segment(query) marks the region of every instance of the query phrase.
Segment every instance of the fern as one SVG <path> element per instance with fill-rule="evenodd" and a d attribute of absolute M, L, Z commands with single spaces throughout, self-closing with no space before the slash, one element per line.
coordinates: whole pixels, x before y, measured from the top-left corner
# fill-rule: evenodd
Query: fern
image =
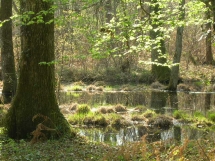
<path fill-rule="evenodd" d="M 55 126 L 51 119 L 47 116 L 45 116 L 41 114 L 36 114 L 38 115 L 34 115 L 32 119 L 33 123 L 37 117 L 38 119 L 39 117 L 43 119 L 42 122 L 37 125 L 36 129 L 32 132 L 31 131 L 31 135 L 33 135 L 33 139 L 32 137 L 31 142 L 33 144 L 39 142 L 48 140 L 47 139 L 47 137 L 44 132 L 47 131 L 51 132 L 52 131 L 56 132 L 59 137 L 59 133 L 56 129 L 48 127 L 49 126 L 43 125 L 46 123 L 51 123 L 55 128 Z"/>

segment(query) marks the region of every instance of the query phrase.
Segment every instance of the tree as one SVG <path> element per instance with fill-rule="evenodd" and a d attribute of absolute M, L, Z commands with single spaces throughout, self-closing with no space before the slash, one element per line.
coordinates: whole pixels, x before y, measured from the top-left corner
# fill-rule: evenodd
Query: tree
<path fill-rule="evenodd" d="M 2 72 L 3 84 L 3 88 L 2 92 L 3 98 L 4 103 L 8 103 L 11 102 L 12 98 L 15 94 L 17 84 L 17 80 L 16 76 L 14 58 L 13 46 L 12 33 L 12 21 L 10 18 L 12 15 L 12 0 L 4 1 L 6 0 L 1 0 L 1 21 L 5 21 L 2 27 L 1 36 L 2 45 L 1 50 L 1 56 Z"/>
<path fill-rule="evenodd" d="M 164 65 L 167 61 L 166 55 L 166 51 L 164 39 L 164 33 L 158 28 L 162 26 L 162 24 L 158 17 L 161 9 L 159 4 L 157 0 L 151 0 L 150 12 L 151 16 L 150 25 L 151 23 L 152 28 L 150 31 L 150 38 L 153 42 L 154 41 L 152 45 L 151 54 L 152 67 L 151 71 L 155 78 L 159 81 L 164 83 L 168 81 L 170 76 L 170 71 L 169 67 Z"/>
<path fill-rule="evenodd" d="M 59 134 L 67 134 L 70 130 L 69 124 L 60 112 L 57 102 L 55 92 L 55 83 L 54 62 L 55 58 L 54 53 L 54 22 L 53 24 L 54 14 L 52 8 L 53 2 L 50 0 L 46 1 L 42 0 L 20 0 L 20 5 L 22 18 L 21 35 L 21 53 L 20 72 L 17 92 L 6 117 L 7 117 L 6 126 L 9 137 L 18 139 L 27 138 L 32 131 L 41 123 L 47 127 L 54 129 Z M 49 135 L 47 136 L 55 136 L 56 132 Z M 42 122 L 45 120 L 50 120 L 48 121 Z"/>
<path fill-rule="evenodd" d="M 170 80 L 168 88 L 170 90 L 176 91 L 178 83 L 179 75 L 179 65 L 181 57 L 182 51 L 183 32 L 184 28 L 183 26 L 179 26 L 177 29 L 176 41 L 175 46 L 175 53 L 173 59 L 173 65 L 171 69 L 171 73 Z M 181 0 L 180 9 L 181 15 L 180 13 L 179 21 L 184 21 L 185 15 L 184 7 L 185 3 L 185 0 Z"/>
<path fill-rule="evenodd" d="M 206 42 L 206 62 L 204 63 L 208 64 L 212 64 L 213 62 L 212 44 L 212 33 L 211 22 L 208 22 L 205 26 L 206 37 L 205 42 L 206 40 L 205 44 Z M 210 7 L 209 0 L 208 0 L 204 1 L 204 2 L 207 8 L 207 10 L 205 14 L 205 17 L 208 21 L 211 17 L 211 11 Z"/>

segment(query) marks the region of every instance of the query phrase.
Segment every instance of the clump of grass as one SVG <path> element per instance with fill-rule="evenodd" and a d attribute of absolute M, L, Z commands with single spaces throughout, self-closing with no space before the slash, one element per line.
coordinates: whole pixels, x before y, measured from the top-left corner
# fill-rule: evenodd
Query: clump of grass
<path fill-rule="evenodd" d="M 115 113 L 116 112 L 114 108 L 110 106 L 103 106 L 99 108 L 98 111 L 98 112 L 103 114 L 110 113 Z"/>
<path fill-rule="evenodd" d="M 79 82 L 74 82 L 73 85 L 78 86 L 86 86 L 84 85 L 86 84 L 81 81 L 77 81 Z"/>
<path fill-rule="evenodd" d="M 104 127 L 108 125 L 109 124 L 108 120 L 103 116 L 105 115 L 100 114 L 96 113 L 98 114 L 93 113 L 89 113 L 88 116 L 87 114 L 83 121 L 85 125 L 89 125 L 100 126 Z"/>
<path fill-rule="evenodd" d="M 107 84 L 103 81 L 97 81 L 93 84 L 96 86 L 105 86 Z"/>
<path fill-rule="evenodd" d="M 108 121 L 109 119 L 109 124 L 112 126 L 117 128 L 120 127 L 124 126 L 126 123 L 123 117 L 122 116 L 115 113 L 111 113 L 107 115 L 105 115 L 105 116 Z"/>
<path fill-rule="evenodd" d="M 175 119 L 179 119 L 188 120 L 186 119 L 190 118 L 188 114 L 184 111 L 180 110 L 176 110 L 173 112 L 173 116 Z"/>
<path fill-rule="evenodd" d="M 127 111 L 126 107 L 120 104 L 116 104 L 118 105 L 114 106 L 115 111 L 118 112 L 123 112 Z"/>
<path fill-rule="evenodd" d="M 121 90 L 126 91 L 132 91 L 133 89 L 133 87 L 131 85 L 127 84 L 128 85 L 123 85 L 121 89 Z"/>
<path fill-rule="evenodd" d="M 84 125 L 91 126 L 89 125 L 94 126 L 100 126 L 104 127 L 108 125 L 109 123 L 109 121 L 101 114 L 90 112 L 86 114 L 79 114 L 77 113 L 73 115 L 68 116 L 68 122 L 73 125 Z"/>
<path fill-rule="evenodd" d="M 83 120 L 85 117 L 85 115 L 81 114 L 79 114 L 75 113 L 77 114 L 67 116 L 67 119 L 70 124 L 74 125 L 83 124 Z"/>
<path fill-rule="evenodd" d="M 86 114 L 90 112 L 91 110 L 91 108 L 86 104 L 82 104 L 78 106 L 77 111 L 76 109 L 77 114 Z"/>
<path fill-rule="evenodd" d="M 208 112 L 208 119 L 214 122 L 215 122 L 215 111 L 212 111 Z"/>
<path fill-rule="evenodd" d="M 134 114 L 131 116 L 131 120 L 134 121 L 144 121 L 145 119 L 143 115 L 138 114 Z"/>
<path fill-rule="evenodd" d="M 143 116 L 146 118 L 151 118 L 155 116 L 156 116 L 156 115 L 155 111 L 148 109 L 143 113 Z"/>
<path fill-rule="evenodd" d="M 78 103 L 72 103 L 69 108 L 70 111 L 76 111 L 78 107 Z"/>
<path fill-rule="evenodd" d="M 171 128 L 169 127 L 173 125 L 172 119 L 170 117 L 161 115 L 156 116 L 158 117 L 151 118 L 149 119 L 148 124 L 151 125 L 152 125 L 159 128 L 166 129 Z"/>
<path fill-rule="evenodd" d="M 116 89 L 114 87 L 110 86 L 106 86 L 105 89 L 105 91 L 114 91 Z"/>
<path fill-rule="evenodd" d="M 74 91 L 82 91 L 82 87 L 78 85 L 74 85 L 76 86 L 72 86 L 71 90 Z"/>
<path fill-rule="evenodd" d="M 99 91 L 103 91 L 104 89 L 104 87 L 103 86 L 100 86 L 96 87 L 96 90 Z"/>
<path fill-rule="evenodd" d="M 135 110 L 138 110 L 140 112 L 145 112 L 147 109 L 147 107 L 142 105 L 138 105 L 140 106 L 135 107 Z"/>
<path fill-rule="evenodd" d="M 199 111 L 195 111 L 194 113 L 194 117 L 199 118 L 204 118 L 204 115 Z"/>
<path fill-rule="evenodd" d="M 99 126 L 107 126 L 109 124 L 107 119 L 102 115 L 96 115 L 95 119 L 94 117 L 95 121 L 95 124 Z"/>
<path fill-rule="evenodd" d="M 95 91 L 97 87 L 94 85 L 90 85 L 85 89 L 88 91 Z"/>

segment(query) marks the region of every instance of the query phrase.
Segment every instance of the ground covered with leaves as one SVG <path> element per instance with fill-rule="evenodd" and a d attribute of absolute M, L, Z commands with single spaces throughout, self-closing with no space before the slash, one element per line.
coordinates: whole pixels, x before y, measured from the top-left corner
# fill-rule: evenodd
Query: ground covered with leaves
<path fill-rule="evenodd" d="M 51 140 L 44 142 L 40 142 L 33 144 L 32 145 L 29 141 L 19 140 L 21 141 L 16 141 L 9 139 L 8 139 L 2 135 L 1 134 L 0 151 L 1 149 L 0 156 L 0 160 L 6 161 L 11 160 L 11 161 L 16 160 L 25 161 L 33 161 L 38 160 L 45 161 L 49 160 L 56 161 L 60 160 L 65 161 L 70 161 L 68 160 L 77 161 L 84 161 L 88 160 L 95 161 L 101 160 L 101 159 L 105 153 L 106 154 L 109 149 L 111 149 L 111 147 L 101 143 L 95 143 L 87 141 L 85 138 L 81 137 L 72 138 L 66 137 L 62 138 L 58 140 Z"/>

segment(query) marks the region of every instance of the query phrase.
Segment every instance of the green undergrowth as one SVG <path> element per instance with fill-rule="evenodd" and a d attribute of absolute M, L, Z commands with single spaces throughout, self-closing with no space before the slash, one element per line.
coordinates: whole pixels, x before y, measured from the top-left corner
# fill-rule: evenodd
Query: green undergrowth
<path fill-rule="evenodd" d="M 147 135 L 146 135 L 141 138 L 141 141 L 136 142 L 128 143 L 122 146 L 117 147 L 117 149 L 112 150 L 108 151 L 106 155 L 102 159 L 107 161 L 111 160 L 128 161 L 168 161 L 174 161 L 199 160 L 197 161 L 204 160 L 213 160 L 215 159 L 214 150 L 215 150 L 214 145 L 214 141 L 209 141 L 204 139 L 196 140 L 190 140 L 185 138 L 185 139 L 180 142 L 173 140 L 160 141 L 152 142 L 151 143 L 147 141 Z"/>
<path fill-rule="evenodd" d="M 189 114 L 188 112 L 180 110 L 176 110 L 175 112 L 174 110 L 173 117 L 176 119 L 182 122 L 188 123 L 192 125 L 191 126 L 202 128 L 207 128 L 209 127 L 214 128 L 215 124 L 215 112 L 213 111 L 211 111 L 207 112 L 206 116 L 205 117 L 203 113 L 199 111 L 195 111 L 193 114 Z"/>
<path fill-rule="evenodd" d="M 17 161 L 15 160 L 31 161 L 37 160 L 44 161 L 51 160 L 55 161 L 59 160 L 86 161 L 150 161 L 172 161 L 201 160 L 214 160 L 215 158 L 214 152 L 215 148 L 214 146 L 215 142 L 212 136 L 206 139 L 192 140 L 185 138 L 180 141 L 170 139 L 162 141 L 148 142 L 147 139 L 147 135 L 145 135 L 138 141 L 134 142 L 130 142 L 120 146 L 112 146 L 102 143 L 92 142 L 83 137 L 78 136 L 74 138 L 66 137 L 56 140 L 49 140 L 45 142 L 38 142 L 32 145 L 29 141 L 23 140 L 16 141 L 8 138 L 2 133 L 0 133 L 0 161 Z"/>
<path fill-rule="evenodd" d="M 103 144 L 99 144 L 95 142 L 91 142 L 82 137 L 77 136 L 79 137 L 73 138 L 65 137 L 58 140 L 49 140 L 45 142 L 40 142 L 33 144 L 27 141 L 23 140 L 16 141 L 11 139 L 5 138 L 6 139 L 0 141 L 0 160 L 3 161 L 34 161 L 38 160 L 43 161 L 51 160 L 55 161 L 60 160 L 69 160 L 78 161 L 85 160 L 96 161 L 101 160 L 102 157 L 107 150 L 111 148 Z"/>
<path fill-rule="evenodd" d="M 5 118 L 7 111 L 6 109 L 0 108 L 0 127 L 4 126 Z"/>

